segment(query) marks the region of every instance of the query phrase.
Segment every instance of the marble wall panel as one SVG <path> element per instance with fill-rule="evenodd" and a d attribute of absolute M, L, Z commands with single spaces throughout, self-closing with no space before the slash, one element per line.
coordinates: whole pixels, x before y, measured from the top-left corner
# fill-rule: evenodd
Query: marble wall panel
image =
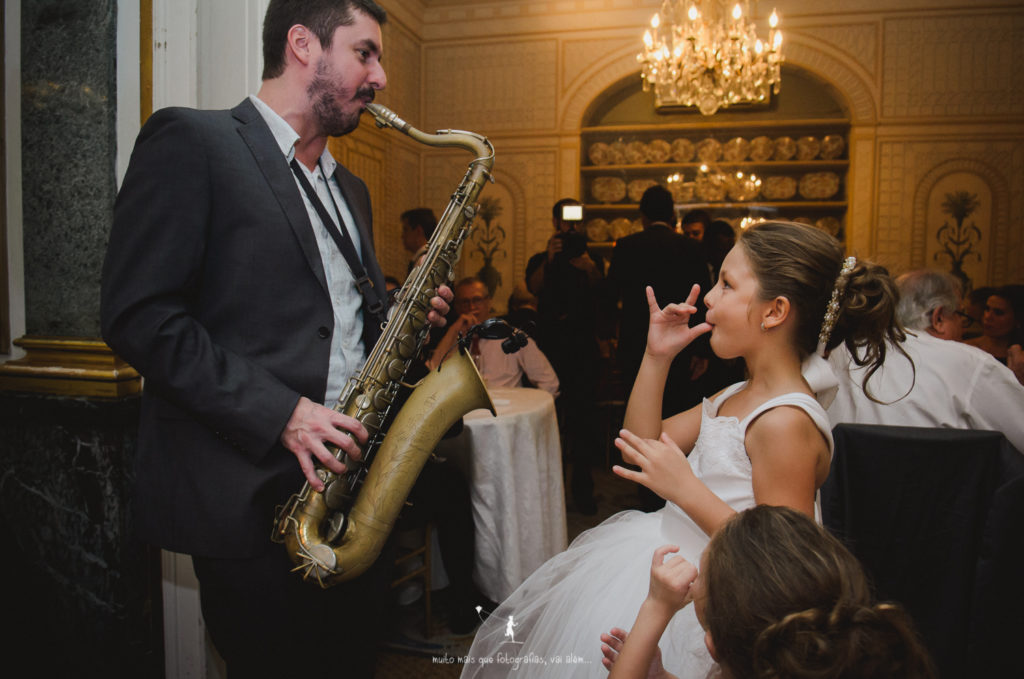
<path fill-rule="evenodd" d="M 145 679 L 164 677 L 158 551 L 135 539 L 131 500 L 139 399 L 116 402 L 91 402 L 81 399 L 5 394 L 0 396 L 0 464 L 4 470 L 0 484 L 0 526 L 7 541 L 0 573 L 0 593 L 9 625 L 4 638 L 5 664 L 19 669 L 10 676 L 135 677 Z"/>

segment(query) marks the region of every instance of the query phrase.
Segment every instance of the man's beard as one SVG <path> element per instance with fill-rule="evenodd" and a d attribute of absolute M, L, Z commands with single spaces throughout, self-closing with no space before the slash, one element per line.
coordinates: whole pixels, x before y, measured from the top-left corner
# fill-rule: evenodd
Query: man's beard
<path fill-rule="evenodd" d="M 348 112 L 343 111 L 337 103 L 338 93 L 344 94 L 344 87 L 335 88 L 332 84 L 330 70 L 322 59 L 318 64 L 313 78 L 308 87 L 307 91 L 313 107 L 313 112 L 317 119 L 323 132 L 329 136 L 342 136 L 353 131 L 358 125 L 361 112 L 361 108 Z M 375 92 L 371 87 L 355 92 L 353 99 L 365 98 L 372 102 Z"/>

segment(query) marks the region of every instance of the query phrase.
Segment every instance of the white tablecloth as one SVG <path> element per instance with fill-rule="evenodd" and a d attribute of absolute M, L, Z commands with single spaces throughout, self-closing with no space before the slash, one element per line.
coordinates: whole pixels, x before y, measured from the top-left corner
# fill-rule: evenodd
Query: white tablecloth
<path fill-rule="evenodd" d="M 485 410 L 472 411 L 464 417 L 464 431 L 457 437 L 443 442 L 437 453 L 450 457 L 462 467 L 470 481 L 475 527 L 476 553 L 474 577 L 481 592 L 496 602 L 502 601 L 544 561 L 567 547 L 567 534 L 560 444 L 553 397 L 542 389 L 490 389 L 498 417 Z"/>

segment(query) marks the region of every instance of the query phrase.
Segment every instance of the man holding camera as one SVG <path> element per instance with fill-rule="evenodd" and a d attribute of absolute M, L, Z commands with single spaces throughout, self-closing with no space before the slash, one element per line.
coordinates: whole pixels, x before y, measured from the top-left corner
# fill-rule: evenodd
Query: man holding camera
<path fill-rule="evenodd" d="M 598 337 L 599 321 L 603 318 L 601 300 L 603 274 L 587 252 L 585 235 L 577 230 L 583 219 L 583 206 L 576 199 L 566 198 L 555 203 L 552 214 L 555 232 L 549 240 L 547 249 L 531 257 L 526 268 L 526 280 L 529 291 L 538 297 L 538 344 L 553 366 L 561 384 L 560 409 L 561 423 L 572 468 L 571 493 L 576 509 L 589 516 L 597 512 L 593 495 L 592 458 L 604 446 L 597 438 L 595 395 L 598 369 L 601 356 Z"/>

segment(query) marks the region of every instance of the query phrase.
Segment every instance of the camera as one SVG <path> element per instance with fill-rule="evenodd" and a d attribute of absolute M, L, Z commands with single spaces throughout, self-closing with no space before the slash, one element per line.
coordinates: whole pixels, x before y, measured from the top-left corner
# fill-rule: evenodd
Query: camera
<path fill-rule="evenodd" d="M 556 234 L 562 242 L 562 248 L 561 252 L 566 258 L 571 259 L 582 256 L 586 252 L 587 246 L 587 239 L 583 234 L 576 231 L 567 231 Z"/>

